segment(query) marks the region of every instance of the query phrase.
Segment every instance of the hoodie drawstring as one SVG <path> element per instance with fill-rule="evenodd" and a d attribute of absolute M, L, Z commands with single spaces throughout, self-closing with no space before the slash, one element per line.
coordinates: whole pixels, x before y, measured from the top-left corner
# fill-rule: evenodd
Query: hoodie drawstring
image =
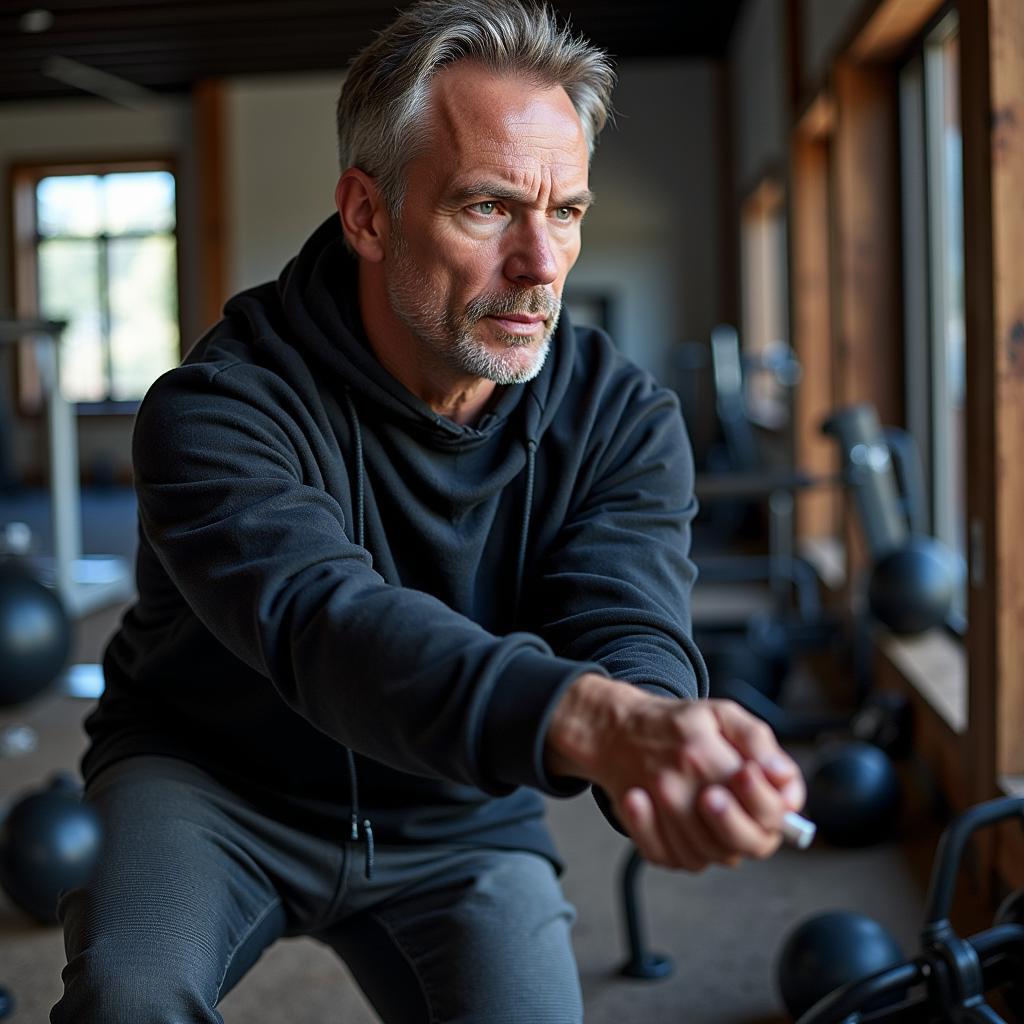
<path fill-rule="evenodd" d="M 361 425 L 357 410 L 348 387 L 345 387 L 344 393 L 353 431 L 355 445 L 356 463 L 356 542 L 361 547 L 365 547 L 365 506 L 364 483 L 364 458 Z"/>
<path fill-rule="evenodd" d="M 353 842 L 359 841 L 359 811 L 357 773 L 352 749 L 345 747 L 346 752 L 350 784 L 351 804 L 351 830 L 350 837 Z M 365 879 L 370 880 L 373 876 L 375 846 L 372 825 L 368 817 L 362 820 L 365 845 L 366 845 L 364 870 Z"/>
<path fill-rule="evenodd" d="M 350 416 L 355 444 L 356 464 L 356 541 L 359 546 L 365 548 L 365 507 L 364 484 L 364 462 L 361 426 L 357 411 L 347 386 L 344 392 L 347 408 Z M 354 842 L 359 840 L 359 809 L 357 772 L 352 749 L 345 747 L 350 785 L 351 811 L 351 827 L 350 838 Z M 367 817 L 362 821 L 362 825 L 366 847 L 364 873 L 367 880 L 372 879 L 374 863 L 374 838 L 371 820 Z"/>
<path fill-rule="evenodd" d="M 516 571 L 514 598 L 514 617 L 518 618 L 522 594 L 530 520 L 532 511 L 535 470 L 535 460 L 537 445 L 536 439 L 530 438 L 526 441 L 527 459 L 526 493 L 524 504 Z"/>
<path fill-rule="evenodd" d="M 514 596 L 514 614 L 518 618 L 522 595 L 534 489 L 537 442 L 532 436 L 526 440 L 526 487 L 517 560 Z M 343 392 L 352 427 L 356 461 L 355 495 L 356 499 L 356 543 L 365 549 L 365 519 L 364 458 L 361 425 L 356 407 L 347 386 Z M 346 746 L 346 751 L 351 797 L 351 841 L 358 841 L 360 830 L 357 774 L 353 751 Z M 374 840 L 372 824 L 368 817 L 362 821 L 363 837 L 366 845 L 365 878 L 372 878 L 374 863 Z"/>

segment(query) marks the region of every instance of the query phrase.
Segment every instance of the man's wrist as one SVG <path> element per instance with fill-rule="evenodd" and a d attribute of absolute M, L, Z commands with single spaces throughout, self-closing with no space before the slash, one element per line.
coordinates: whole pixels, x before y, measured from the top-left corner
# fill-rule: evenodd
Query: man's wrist
<path fill-rule="evenodd" d="M 595 673 L 586 673 L 575 680 L 563 694 L 553 713 L 545 740 L 545 761 L 548 772 L 553 775 L 570 776 L 596 781 L 602 761 L 611 739 L 623 726 L 633 706 L 645 700 L 645 695 L 628 685 Z"/>

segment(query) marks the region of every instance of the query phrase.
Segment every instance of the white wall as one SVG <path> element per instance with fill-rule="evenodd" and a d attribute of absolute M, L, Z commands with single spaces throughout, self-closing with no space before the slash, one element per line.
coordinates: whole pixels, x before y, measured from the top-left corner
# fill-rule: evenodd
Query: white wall
<path fill-rule="evenodd" d="M 229 278 L 232 292 L 275 278 L 286 261 L 297 252 L 303 241 L 334 209 L 333 194 L 338 175 L 334 110 L 342 77 L 338 74 L 243 77 L 227 83 L 226 103 L 229 222 Z"/>
<path fill-rule="evenodd" d="M 788 134 L 786 51 L 786 14 L 784 0 L 746 0 L 734 31 L 729 52 L 729 73 L 736 185 L 742 192 L 749 191 L 768 168 L 785 166 Z"/>
<path fill-rule="evenodd" d="M 717 67 L 709 61 L 630 60 L 621 62 L 615 100 L 616 124 L 605 129 L 595 154 L 590 182 L 598 200 L 584 223 L 582 254 L 568 285 L 606 290 L 615 302 L 613 325 L 620 348 L 644 366 L 665 378 L 667 354 L 678 341 L 705 338 L 720 317 L 720 280 L 719 208 L 722 177 L 718 139 Z"/>

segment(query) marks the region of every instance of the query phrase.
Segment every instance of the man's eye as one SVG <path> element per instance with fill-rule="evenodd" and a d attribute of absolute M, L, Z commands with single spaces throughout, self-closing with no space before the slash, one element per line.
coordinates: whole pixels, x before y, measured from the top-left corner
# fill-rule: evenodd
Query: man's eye
<path fill-rule="evenodd" d="M 497 203 L 494 201 L 483 201 L 475 204 L 470 208 L 473 210 L 486 216 L 489 216 L 493 214 L 497 211 Z"/>
<path fill-rule="evenodd" d="M 573 220 L 574 208 L 570 207 L 559 207 L 554 210 L 554 215 L 557 220 L 564 221 L 568 221 Z"/>

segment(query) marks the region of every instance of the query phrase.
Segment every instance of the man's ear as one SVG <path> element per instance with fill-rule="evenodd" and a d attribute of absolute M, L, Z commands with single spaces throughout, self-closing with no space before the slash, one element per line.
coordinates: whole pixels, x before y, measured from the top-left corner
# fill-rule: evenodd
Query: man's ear
<path fill-rule="evenodd" d="M 387 235 L 390 224 L 390 219 L 375 180 L 357 168 L 353 167 L 343 172 L 336 186 L 335 199 L 345 237 L 357 255 L 369 262 L 382 262 L 387 251 Z"/>

